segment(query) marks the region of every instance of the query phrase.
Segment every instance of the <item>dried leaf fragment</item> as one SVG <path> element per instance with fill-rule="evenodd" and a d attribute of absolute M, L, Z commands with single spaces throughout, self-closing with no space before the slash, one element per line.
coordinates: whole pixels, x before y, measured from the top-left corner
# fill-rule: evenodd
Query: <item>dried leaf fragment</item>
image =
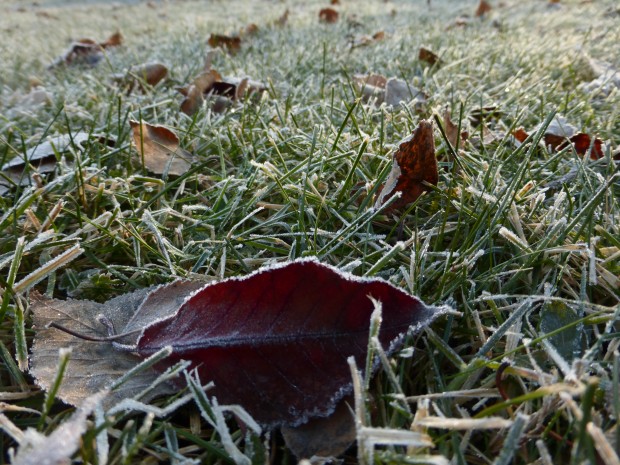
<path fill-rule="evenodd" d="M 468 137 L 468 133 L 465 131 L 461 131 L 460 135 L 458 125 L 451 120 L 451 116 L 449 110 L 446 109 L 444 112 L 443 119 L 444 130 L 447 138 L 451 145 L 455 148 L 457 147 L 462 148 Z"/>
<path fill-rule="evenodd" d="M 440 60 L 439 56 L 429 49 L 424 47 L 420 47 L 418 55 L 419 60 L 427 63 L 432 66 L 437 64 L 437 65 L 441 64 L 441 60 Z"/>
<path fill-rule="evenodd" d="M 131 120 L 130 123 L 132 129 L 133 141 L 135 147 L 140 157 L 140 162 L 143 163 L 146 169 L 158 175 L 162 175 L 166 174 L 174 176 L 179 176 L 188 171 L 195 160 L 195 157 L 184 149 L 180 148 L 178 136 L 168 128 L 143 122 L 141 123 Z"/>
<path fill-rule="evenodd" d="M 401 142 L 393 157 L 392 169 L 375 203 L 375 208 L 379 208 L 398 192 L 402 194 L 400 198 L 392 202 L 387 211 L 402 209 L 415 201 L 426 191 L 430 190 L 429 185 L 438 185 L 438 170 L 434 142 L 432 123 L 426 120 L 421 120 L 418 126 L 410 136 Z"/>
<path fill-rule="evenodd" d="M 91 39 L 86 38 L 73 42 L 65 52 L 55 60 L 49 67 L 51 69 L 64 65 L 83 64 L 93 66 L 99 63 L 103 57 L 103 52 L 106 48 L 118 46 L 123 43 L 123 37 L 120 32 L 116 32 L 103 42 L 98 43 Z"/>
<path fill-rule="evenodd" d="M 482 17 L 492 10 L 492 8 L 490 4 L 485 0 L 480 0 L 479 4 L 476 10 L 475 15 L 477 17 Z"/>
<path fill-rule="evenodd" d="M 233 54 L 237 53 L 241 47 L 241 38 L 237 36 L 231 36 L 216 34 L 211 34 L 208 40 L 209 45 L 214 48 L 220 48 L 224 49 L 230 53 Z"/>
<path fill-rule="evenodd" d="M 339 17 L 339 12 L 332 8 L 324 8 L 319 11 L 319 19 L 321 22 L 328 23 L 332 24 L 337 22 Z"/>

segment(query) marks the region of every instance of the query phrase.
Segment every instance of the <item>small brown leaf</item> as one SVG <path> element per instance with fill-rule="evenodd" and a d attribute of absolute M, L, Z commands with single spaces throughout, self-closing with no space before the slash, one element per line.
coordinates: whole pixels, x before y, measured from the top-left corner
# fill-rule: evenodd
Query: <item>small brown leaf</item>
<path fill-rule="evenodd" d="M 210 92 L 216 82 L 222 79 L 220 74 L 212 69 L 202 73 L 197 77 L 193 81 L 188 88 L 183 88 L 178 90 L 186 97 L 181 104 L 181 111 L 190 116 L 194 114 L 201 106 L 205 95 Z"/>
<path fill-rule="evenodd" d="M 492 8 L 490 4 L 485 0 L 480 0 L 479 4 L 475 13 L 476 18 L 477 17 L 482 17 L 486 14 L 491 11 Z"/>
<path fill-rule="evenodd" d="M 276 25 L 281 27 L 286 25 L 288 21 L 289 15 L 289 9 L 287 8 L 283 14 L 277 19 L 276 19 L 275 23 Z"/>
<path fill-rule="evenodd" d="M 333 5 L 340 5 L 340 1 L 338 0 L 330 0 L 330 4 Z"/>
<path fill-rule="evenodd" d="M 241 47 L 241 38 L 237 36 L 230 36 L 215 34 L 211 34 L 208 40 L 208 44 L 212 47 L 216 48 L 217 47 L 224 49 L 230 53 L 233 54 L 237 53 Z"/>
<path fill-rule="evenodd" d="M 321 22 L 328 23 L 335 23 L 337 22 L 339 17 L 339 13 L 335 10 L 331 8 L 324 8 L 319 11 L 319 19 Z"/>
<path fill-rule="evenodd" d="M 123 84 L 128 87 L 128 92 L 129 94 L 137 84 L 144 92 L 146 89 L 144 85 L 154 86 L 163 80 L 168 75 L 168 68 L 164 65 L 160 63 L 146 63 L 131 67 L 126 74 L 115 75 L 114 78 Z"/>
<path fill-rule="evenodd" d="M 421 120 L 418 126 L 410 136 L 402 142 L 393 157 L 392 169 L 375 203 L 375 208 L 379 208 L 397 192 L 401 192 L 401 197 L 390 204 L 388 211 L 404 208 L 411 203 L 418 199 L 423 192 L 430 190 L 429 185 L 438 185 L 438 171 L 435 153 L 434 138 L 431 121 Z"/>
<path fill-rule="evenodd" d="M 420 47 L 418 55 L 418 59 L 431 65 L 440 64 L 441 62 L 439 56 L 429 49 L 424 47 Z"/>
<path fill-rule="evenodd" d="M 133 133 L 133 141 L 137 151 L 140 156 L 140 162 L 150 171 L 158 175 L 168 174 L 174 176 L 179 176 L 188 171 L 194 161 L 194 156 L 180 147 L 178 136 L 171 130 L 162 126 L 149 124 L 144 122 L 140 123 L 131 119 L 130 123 Z"/>
<path fill-rule="evenodd" d="M 457 148 L 457 142 L 459 147 L 462 148 L 467 139 L 467 133 L 464 131 L 461 132 L 459 141 L 459 136 L 458 125 L 454 123 L 451 119 L 450 112 L 446 109 L 443 116 L 443 121 L 444 129 L 446 136 L 452 147 Z"/>
<path fill-rule="evenodd" d="M 604 153 L 601 139 L 597 138 L 593 138 L 589 135 L 585 133 L 578 133 L 571 137 L 557 148 L 558 151 L 566 147 L 570 144 L 572 144 L 577 154 L 583 156 L 589 153 L 591 160 L 596 160 L 604 158 Z"/>
<path fill-rule="evenodd" d="M 100 43 L 88 38 L 84 38 L 72 43 L 67 50 L 52 63 L 48 68 L 52 69 L 62 65 L 83 64 L 93 66 L 100 62 L 103 57 L 103 50 L 107 48 L 121 45 L 123 41 L 123 37 L 120 32 L 116 32 L 106 40 Z"/>
<path fill-rule="evenodd" d="M 99 45 L 103 48 L 113 47 L 122 45 L 124 38 L 122 34 L 118 31 L 117 32 L 113 34 L 107 39 L 103 42 L 102 41 Z"/>
<path fill-rule="evenodd" d="M 529 136 L 527 132 L 525 131 L 523 127 L 521 127 L 512 132 L 512 134 L 519 143 L 523 143 L 527 138 Z"/>

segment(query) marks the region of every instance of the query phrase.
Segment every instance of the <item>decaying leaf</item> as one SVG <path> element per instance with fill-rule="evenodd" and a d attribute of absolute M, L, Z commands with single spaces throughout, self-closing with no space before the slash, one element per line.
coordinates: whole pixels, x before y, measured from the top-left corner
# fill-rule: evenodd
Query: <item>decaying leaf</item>
<path fill-rule="evenodd" d="M 241 46 L 241 38 L 237 36 L 231 36 L 216 34 L 211 34 L 208 40 L 209 46 L 216 48 L 220 48 L 224 49 L 230 53 L 235 54 L 240 50 Z"/>
<path fill-rule="evenodd" d="M 418 58 L 419 60 L 427 63 L 432 66 L 441 64 L 441 60 L 438 55 L 429 49 L 424 47 L 419 47 Z"/>
<path fill-rule="evenodd" d="M 98 64 L 103 57 L 103 52 L 106 48 L 120 46 L 123 42 L 123 37 L 120 32 L 116 32 L 104 41 L 99 43 L 91 39 L 80 39 L 72 43 L 67 50 L 52 63 L 49 67 L 51 69 L 63 65 L 83 64 L 92 66 Z"/>
<path fill-rule="evenodd" d="M 179 176 L 188 171 L 195 160 L 193 155 L 180 147 L 178 136 L 168 128 L 143 122 L 141 123 L 131 120 L 130 123 L 132 130 L 133 142 L 139 156 L 139 161 L 146 169 L 155 174 L 160 175 L 168 174 L 174 176 Z"/>
<path fill-rule="evenodd" d="M 288 7 L 281 16 L 275 20 L 275 25 L 280 26 L 280 27 L 285 26 L 288 22 L 289 15 L 290 13 Z"/>
<path fill-rule="evenodd" d="M 396 209 L 400 210 L 417 200 L 424 191 L 430 190 L 429 185 L 438 185 L 438 172 L 432 125 L 431 121 L 421 120 L 418 126 L 410 136 L 402 142 L 393 157 L 392 169 L 375 203 L 375 208 L 379 208 L 398 192 L 401 194 L 400 198 L 392 202 L 388 209 L 390 211 Z"/>
<path fill-rule="evenodd" d="M 490 4 L 485 0 L 480 0 L 480 1 L 476 10 L 475 15 L 477 17 L 482 17 L 492 10 L 492 8 Z"/>
<path fill-rule="evenodd" d="M 363 366 L 367 349 L 370 320 L 377 304 L 381 306 L 382 323 L 379 338 L 389 355 L 397 349 L 406 333 L 418 331 L 442 313 L 441 309 L 427 306 L 416 298 L 380 279 L 358 278 L 311 259 L 305 259 L 266 268 L 242 278 L 233 278 L 201 287 L 179 303 L 180 293 L 165 286 L 141 300 L 138 294 L 131 297 L 134 302 L 144 300 L 140 305 L 121 303 L 118 297 L 113 304 L 96 304 L 91 302 L 67 301 L 67 309 L 54 301 L 55 312 L 48 312 L 45 320 L 36 324 L 39 331 L 55 313 L 60 322 L 81 325 L 88 334 L 103 334 L 106 330 L 94 315 L 103 312 L 110 328 L 117 328 L 121 333 L 111 342 L 90 343 L 97 355 L 86 355 L 84 362 L 93 364 L 105 363 L 96 357 L 120 349 L 119 357 L 136 354 L 143 359 L 165 347 L 172 347 L 172 355 L 155 367 L 162 371 L 182 359 L 191 361 L 202 380 L 215 382 L 213 393 L 221 403 L 240 405 L 260 423 L 268 427 L 301 425 L 311 418 L 330 415 L 339 401 L 351 392 L 351 381 L 347 358 L 353 355 Z M 37 333 L 32 359 L 35 377 L 41 370 L 41 334 Z M 46 328 L 46 348 L 53 336 L 64 345 L 71 336 L 64 334 L 50 335 L 50 331 L 62 332 Z M 35 317 L 46 306 L 35 303 L 32 307 Z M 81 305 L 92 309 L 78 312 L 68 310 Z M 110 373 L 109 367 L 99 370 L 91 368 L 92 373 Z M 79 381 L 84 395 L 88 390 L 87 383 Z M 105 313 L 109 307 L 113 312 Z"/>
<path fill-rule="evenodd" d="M 235 78 L 237 77 L 224 78 L 215 70 L 209 68 L 196 77 L 192 83 L 187 87 L 178 90 L 186 97 L 181 104 L 181 109 L 185 114 L 192 115 L 200 108 L 205 99 L 210 96 L 214 96 L 214 100 L 213 111 L 218 112 L 222 111 L 236 101 L 240 101 L 247 97 L 256 94 L 260 94 L 268 89 L 263 83 L 246 78 Z"/>
<path fill-rule="evenodd" d="M 403 104 L 419 107 L 424 105 L 426 101 L 426 95 L 420 90 L 401 79 L 395 78 L 388 79 L 381 75 L 377 74 L 372 74 L 368 75 L 357 75 L 353 76 L 353 80 L 360 90 L 362 94 L 362 100 L 366 102 L 374 101 L 379 104 L 384 102 L 389 105 L 396 107 Z"/>
<path fill-rule="evenodd" d="M 577 129 L 568 123 L 564 116 L 556 115 L 546 129 L 543 138 L 544 145 L 554 153 L 572 145 L 576 154 L 583 156 L 589 155 L 592 160 L 597 160 L 604 157 L 604 152 L 602 140 L 585 133 L 577 133 Z M 524 142 L 527 138 L 529 134 L 524 128 L 519 128 L 512 133 L 519 144 Z"/>
<path fill-rule="evenodd" d="M 341 456 L 352 444 L 356 438 L 356 432 L 353 408 L 353 397 L 347 397 L 341 401 L 329 417 L 311 419 L 308 423 L 295 427 L 283 427 L 281 431 L 287 446 L 299 459 L 317 457 L 325 458 Z"/>
<path fill-rule="evenodd" d="M 332 8 L 324 8 L 319 11 L 319 19 L 321 22 L 328 23 L 335 23 L 338 21 L 339 15 L 338 11 Z"/>
<path fill-rule="evenodd" d="M 52 299 L 36 294 L 32 294 L 30 304 L 36 335 L 32 350 L 30 371 L 42 388 L 48 391 L 53 384 L 57 370 L 59 348 L 65 348 L 73 350 L 57 397 L 70 405 L 81 405 L 88 396 L 103 389 L 109 388 L 118 378 L 133 368 L 140 362 L 140 358 L 130 352 L 112 350 L 111 345 L 78 338 L 48 326 L 53 322 L 73 331 L 93 337 L 106 337 L 109 329 L 100 321 L 102 315 L 116 328 L 133 328 L 142 323 L 141 317 L 156 319 L 160 315 L 167 315 L 180 305 L 189 294 L 205 284 L 189 281 L 179 281 L 162 288 L 149 288 L 122 295 L 103 304 L 85 300 L 62 300 Z M 113 391 L 104 400 L 104 405 L 109 406 L 136 395 L 155 381 L 158 375 L 152 371 L 142 371 Z M 151 399 L 156 396 L 174 392 L 174 387 L 162 383 L 143 400 Z M 164 295 L 160 289 L 167 289 Z"/>
<path fill-rule="evenodd" d="M 462 148 L 468 137 L 468 133 L 462 130 L 459 135 L 459 129 L 458 125 L 454 123 L 451 119 L 450 112 L 446 109 L 443 116 L 443 123 L 444 129 L 446 136 L 452 147 L 456 148 L 458 143 L 458 148 Z"/>
<path fill-rule="evenodd" d="M 145 91 L 145 85 L 154 86 L 167 77 L 168 73 L 168 68 L 163 64 L 155 62 L 151 62 L 133 66 L 124 74 L 114 75 L 113 79 L 118 82 L 127 87 L 127 92 L 130 93 L 137 84 L 142 91 Z"/>
<path fill-rule="evenodd" d="M 379 31 L 371 36 L 369 35 L 362 35 L 355 38 L 351 41 L 351 49 L 355 48 L 371 45 L 371 44 L 384 39 L 385 35 L 384 31 Z"/>
<path fill-rule="evenodd" d="M 82 148 L 84 144 L 90 141 L 94 141 L 111 146 L 115 145 L 115 140 L 107 136 L 82 132 L 77 132 L 72 134 L 58 135 L 42 142 L 27 151 L 26 158 L 20 154 L 5 164 L 0 169 L 0 195 L 5 195 L 13 187 L 35 185 L 34 175 L 46 175 L 55 171 L 57 163 L 56 153 L 61 154 L 68 151 L 71 147 Z"/>

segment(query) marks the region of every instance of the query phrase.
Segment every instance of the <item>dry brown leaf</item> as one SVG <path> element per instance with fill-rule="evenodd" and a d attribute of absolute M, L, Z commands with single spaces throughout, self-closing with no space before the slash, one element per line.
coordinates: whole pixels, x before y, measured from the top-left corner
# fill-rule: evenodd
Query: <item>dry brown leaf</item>
<path fill-rule="evenodd" d="M 435 150 L 432 123 L 426 120 L 421 120 L 418 126 L 410 136 L 401 142 L 393 157 L 392 169 L 375 203 L 375 208 L 379 208 L 398 192 L 401 194 L 400 198 L 392 202 L 387 211 L 403 209 L 416 200 L 426 191 L 430 190 L 429 185 L 438 185 L 438 171 Z"/>
<path fill-rule="evenodd" d="M 319 19 L 321 22 L 328 23 L 335 23 L 337 22 L 339 17 L 339 13 L 335 10 L 331 8 L 324 8 L 319 11 Z"/>
<path fill-rule="evenodd" d="M 214 84 L 222 79 L 220 74 L 212 69 L 202 73 L 190 84 L 188 88 L 182 88 L 178 90 L 186 97 L 181 104 L 181 111 L 188 115 L 193 115 L 201 106 L 204 100 L 204 96 L 212 89 Z"/>
<path fill-rule="evenodd" d="M 49 67 L 51 69 L 64 65 L 83 64 L 93 66 L 100 62 L 103 57 L 103 50 L 107 48 L 121 45 L 123 42 L 123 37 L 120 32 L 116 32 L 104 41 L 99 43 L 89 38 L 80 39 L 72 43 L 67 50 L 52 63 Z"/>
<path fill-rule="evenodd" d="M 211 34 L 208 40 L 208 44 L 212 47 L 217 48 L 221 48 L 227 51 L 232 54 L 236 53 L 240 50 L 241 46 L 241 38 L 237 36 L 229 36 L 217 34 Z"/>
<path fill-rule="evenodd" d="M 145 84 L 149 86 L 155 86 L 164 79 L 165 79 L 168 74 L 168 68 L 164 65 L 160 63 L 144 63 L 144 64 L 133 66 L 124 74 L 113 75 L 112 78 L 117 82 L 127 88 L 127 93 L 131 93 L 137 84 L 142 91 L 146 91 Z"/>
<path fill-rule="evenodd" d="M 418 55 L 418 59 L 431 65 L 437 65 L 441 64 L 441 60 L 440 60 L 439 56 L 429 49 L 424 47 L 420 47 Z"/>
<path fill-rule="evenodd" d="M 276 18 L 275 23 L 276 25 L 281 27 L 286 25 L 288 21 L 289 15 L 289 9 L 287 8 L 283 14 L 277 19 Z"/>
<path fill-rule="evenodd" d="M 340 5 L 340 0 L 330 0 L 330 4 L 333 5 Z"/>
<path fill-rule="evenodd" d="M 180 176 L 188 171 L 195 160 L 195 157 L 184 149 L 180 148 L 178 136 L 171 130 L 162 126 L 130 120 L 130 124 L 132 129 L 133 142 L 139 156 L 139 161 L 146 169 L 155 174 L 160 175 L 165 175 Z"/>
<path fill-rule="evenodd" d="M 479 4 L 476 10 L 475 15 L 477 17 L 481 17 L 483 16 L 492 10 L 492 8 L 490 4 L 485 0 L 480 0 Z"/>
<path fill-rule="evenodd" d="M 444 129 L 446 136 L 452 147 L 456 148 L 458 143 L 459 148 L 462 148 L 467 139 L 467 132 L 462 131 L 459 137 L 458 125 L 454 123 L 451 119 L 450 112 L 446 109 L 443 116 L 443 121 Z"/>

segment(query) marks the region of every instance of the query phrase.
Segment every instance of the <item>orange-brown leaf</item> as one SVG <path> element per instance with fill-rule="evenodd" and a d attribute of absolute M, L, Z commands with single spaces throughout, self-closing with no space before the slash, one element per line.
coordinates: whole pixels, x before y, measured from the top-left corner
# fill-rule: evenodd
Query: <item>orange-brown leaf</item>
<path fill-rule="evenodd" d="M 132 129 L 133 143 L 140 157 L 140 162 L 144 165 L 146 169 L 158 175 L 166 174 L 176 176 L 180 176 L 189 170 L 194 159 L 193 155 L 186 151 L 180 148 L 178 136 L 168 128 L 143 122 L 141 123 L 131 120 L 130 123 Z"/>
<path fill-rule="evenodd" d="M 429 49 L 428 49 L 424 47 L 420 47 L 418 57 L 419 60 L 427 63 L 431 65 L 439 64 L 441 61 L 439 57 L 439 56 Z"/>
<path fill-rule="evenodd" d="M 375 208 L 379 208 L 397 192 L 401 192 L 401 197 L 390 205 L 389 209 L 402 209 L 417 200 L 423 192 L 430 190 L 429 185 L 438 185 L 438 170 L 435 152 L 434 137 L 431 121 L 422 120 L 411 136 L 403 141 L 394 155 L 392 169 L 375 203 Z"/>
<path fill-rule="evenodd" d="M 454 123 L 451 119 L 450 112 L 446 109 L 443 116 L 443 120 L 444 130 L 447 138 L 452 146 L 452 147 L 457 148 L 457 142 L 459 147 L 462 147 L 467 138 L 467 133 L 463 131 L 460 135 L 460 142 L 459 139 L 459 130 L 458 125 Z"/>
<path fill-rule="evenodd" d="M 477 17 L 481 17 L 485 15 L 486 13 L 490 12 L 492 8 L 490 4 L 485 0 L 480 0 L 479 4 L 475 13 L 476 18 Z"/>
<path fill-rule="evenodd" d="M 135 77 L 142 80 L 150 86 L 154 86 L 166 77 L 168 73 L 168 68 L 164 65 L 160 63 L 146 63 L 131 68 L 130 74 Z"/>
<path fill-rule="evenodd" d="M 512 134 L 519 143 L 523 143 L 527 138 L 529 136 L 527 132 L 522 127 L 517 129 L 512 133 Z"/>
<path fill-rule="evenodd" d="M 112 47 L 116 46 L 120 46 L 123 43 L 124 39 L 123 35 L 119 32 L 117 30 L 117 32 L 113 34 L 107 39 L 99 44 L 102 48 Z"/>
<path fill-rule="evenodd" d="M 339 17 L 339 13 L 335 10 L 331 8 L 324 8 L 320 10 L 319 15 L 319 19 L 321 22 L 330 23 L 335 23 L 337 22 Z"/>
<path fill-rule="evenodd" d="M 182 94 L 186 96 L 181 105 L 181 110 L 186 114 L 191 116 L 198 110 L 204 99 L 204 95 L 210 91 L 216 82 L 221 80 L 220 74 L 212 69 L 208 71 L 201 73 L 192 83 L 188 88 L 180 90 Z"/>
<path fill-rule="evenodd" d="M 237 36 L 229 36 L 217 34 L 211 34 L 208 40 L 208 44 L 212 47 L 216 48 L 217 47 L 227 50 L 230 53 L 236 53 L 240 50 L 241 46 L 241 38 Z"/>
<path fill-rule="evenodd" d="M 582 156 L 589 154 L 592 160 L 597 160 L 604 157 L 602 139 L 596 138 L 593 141 L 591 136 L 585 133 L 577 133 L 558 147 L 558 150 L 565 148 L 569 143 L 573 145 L 576 153 Z"/>

